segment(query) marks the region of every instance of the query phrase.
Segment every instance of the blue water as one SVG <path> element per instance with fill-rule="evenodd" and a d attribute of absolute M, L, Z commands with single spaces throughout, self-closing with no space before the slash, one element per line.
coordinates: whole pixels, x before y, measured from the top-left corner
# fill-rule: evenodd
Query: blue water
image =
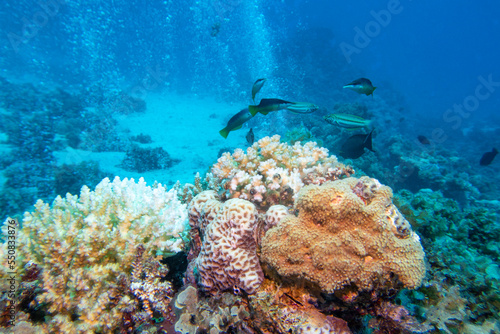
<path fill-rule="evenodd" d="M 358 116 L 374 120 L 374 153 L 368 151 L 359 159 L 342 161 L 392 187 L 395 193 L 405 190 L 415 194 L 424 189 L 440 192 L 466 211 L 481 203 L 498 227 L 500 168 L 499 156 L 486 166 L 478 165 L 483 154 L 500 147 L 500 2 L 488 0 L 477 2 L 459 0 L 452 2 L 437 1 L 387 0 L 360 1 L 300 0 L 120 1 L 6 1 L 0 2 L 0 131 L 2 182 L 0 193 L 1 216 L 18 215 L 29 209 L 38 197 L 48 201 L 69 191 L 75 193 L 84 183 L 92 186 L 111 173 L 96 166 L 60 166 L 53 154 L 69 147 L 90 152 L 127 152 L 132 150 L 130 138 L 125 140 L 117 134 L 116 119 L 147 112 L 151 95 L 175 95 L 198 99 L 209 98 L 234 107 L 234 114 L 251 103 L 251 86 L 258 77 L 268 79 L 259 96 L 315 103 L 321 108 L 313 114 L 297 115 L 281 112 L 252 119 L 230 136 L 239 140 L 240 145 L 221 139 L 207 143 L 206 138 L 200 138 L 200 145 L 210 145 L 222 151 L 245 146 L 245 136 L 251 127 L 259 137 L 280 134 L 284 139 L 296 127 L 308 132 L 308 136 L 338 155 L 341 144 L 353 133 L 325 123 L 322 116 L 349 109 Z M 377 88 L 372 96 L 360 95 L 341 87 L 359 77 L 369 78 Z M 217 119 L 216 135 L 232 115 L 201 109 L 190 117 Z M 153 168 L 168 170 L 174 163 L 158 148 L 161 162 Z M 419 144 L 418 135 L 427 136 L 431 145 Z M 498 250 L 491 250 L 491 260 L 498 264 Z M 200 168 L 200 174 L 209 169 L 208 165 Z"/>
<path fill-rule="evenodd" d="M 472 94 L 478 83 L 478 76 L 492 75 L 497 82 L 500 75 L 500 69 L 496 64 L 500 51 L 498 44 L 493 42 L 500 29 L 499 15 L 500 9 L 495 1 L 486 1 L 479 5 L 471 2 L 461 1 L 452 4 L 441 2 L 398 1 L 358 1 L 354 9 L 350 4 L 342 4 L 334 5 L 324 1 L 309 7 L 308 15 L 317 25 L 328 26 L 338 35 L 337 42 L 353 41 L 355 36 L 354 28 L 358 27 L 365 32 L 368 25 L 372 31 L 378 31 L 368 24 L 383 16 L 380 33 L 370 39 L 368 46 L 361 53 L 352 56 L 352 65 L 366 70 L 368 75 L 388 81 L 407 97 L 416 116 L 423 117 L 427 114 L 433 115 L 444 111 L 455 103 L 460 103 L 468 95 Z M 479 120 L 486 116 L 498 114 L 499 96 L 497 92 L 485 100 L 473 114 L 471 120 Z M 391 3 L 400 3 L 386 20 L 382 13 L 387 13 Z"/>

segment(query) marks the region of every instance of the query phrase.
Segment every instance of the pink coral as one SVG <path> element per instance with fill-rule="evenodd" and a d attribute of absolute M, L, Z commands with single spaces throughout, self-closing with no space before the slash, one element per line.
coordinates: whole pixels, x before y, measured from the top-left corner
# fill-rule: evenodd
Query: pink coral
<path fill-rule="evenodd" d="M 302 145 L 298 142 L 291 146 L 286 143 L 279 142 L 281 137 L 277 136 L 263 138 L 247 149 L 246 153 L 240 149 L 236 149 L 233 154 L 227 152 L 223 154 L 216 164 L 212 166 L 211 173 L 223 189 L 223 199 L 232 198 L 239 198 L 248 200 L 255 204 L 259 210 L 265 210 L 272 205 L 281 204 L 291 207 L 294 198 L 298 192 L 304 185 L 313 184 L 321 184 L 325 182 L 339 179 L 354 174 L 353 169 L 338 162 L 335 156 L 329 156 L 327 149 L 319 147 L 313 142 L 309 142 Z"/>
<path fill-rule="evenodd" d="M 239 199 L 231 199 L 222 204 L 214 199 L 216 195 L 211 191 L 201 193 L 194 198 L 190 210 L 190 219 L 193 229 L 198 230 L 203 241 L 196 262 L 200 278 L 201 285 L 208 291 L 213 293 L 237 287 L 243 289 L 248 293 L 254 293 L 263 280 L 263 275 L 256 252 L 257 245 L 254 236 L 254 232 L 257 225 L 257 212 L 254 205 L 247 201 Z"/>

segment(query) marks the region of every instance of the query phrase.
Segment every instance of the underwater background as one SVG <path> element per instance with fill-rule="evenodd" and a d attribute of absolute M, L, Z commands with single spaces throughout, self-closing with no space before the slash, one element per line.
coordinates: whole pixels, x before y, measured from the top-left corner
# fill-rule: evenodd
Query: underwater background
<path fill-rule="evenodd" d="M 92 191 L 104 178 L 143 178 L 148 186 L 176 189 L 187 216 L 193 197 L 210 188 L 224 194 L 222 200 L 249 194 L 231 191 L 228 179 L 217 184 L 210 181 L 230 153 L 238 166 L 237 150 L 267 145 L 276 134 L 288 146 L 313 142 L 338 158 L 340 178 L 367 176 L 393 189 L 392 201 L 418 236 L 425 253 L 425 277 L 418 287 L 398 287 L 371 300 L 360 292 L 323 293 L 313 305 L 324 315 L 344 320 L 352 333 L 500 333 L 500 200 L 500 160 L 494 156 L 500 145 L 500 43 L 500 3 L 492 1 L 425 2 L 406 0 L 339 2 L 322 0 L 306 1 L 293 0 L 125 1 L 6 1 L 0 2 L 0 210 L 2 221 L 17 217 L 22 231 L 23 212 L 44 211 L 34 206 L 38 199 L 50 204 L 57 196 L 78 195 L 85 184 Z M 187 333 L 213 332 L 213 326 L 191 320 L 192 326 L 174 326 L 185 313 L 157 306 L 154 316 L 133 317 L 130 310 L 119 316 L 114 328 L 103 327 L 104 320 L 93 327 L 43 327 L 49 332 L 140 332 L 144 330 Z M 39 272 L 24 268 L 18 279 L 16 313 L 35 332 L 58 317 L 53 300 L 38 298 L 44 289 L 40 274 L 50 271 L 39 263 Z M 236 113 L 264 98 L 307 102 L 318 106 L 313 113 L 293 113 L 285 108 L 265 114 L 260 111 L 224 138 L 220 133 Z M 292 324 L 257 325 L 240 314 L 238 320 L 217 327 L 218 332 L 235 333 L 314 332 Z M 169 265 L 172 287 L 161 291 L 173 297 L 186 289 L 188 284 L 186 267 Z M 343 146 L 372 132 L 372 150 L 363 148 L 360 158 L 344 158 Z M 371 122 L 369 127 L 348 128 L 324 120 L 331 114 L 349 114 Z M 370 96 L 343 87 L 360 78 L 368 78 L 376 88 Z M 8 288 L 3 289 L 0 324 L 6 331 L 15 330 L 8 323 Z M 287 287 L 292 307 L 303 307 L 297 296 L 312 291 L 294 290 L 288 281 L 274 281 Z M 199 254 L 189 253 L 190 234 L 176 253 L 183 253 L 186 264 Z M 263 215 L 271 204 L 294 205 L 283 201 L 257 201 L 257 211 Z M 245 294 L 234 293 L 234 305 L 225 299 L 226 307 L 244 308 Z M 63 324 L 81 321 L 86 310 L 73 310 Z M 252 88 L 257 79 L 267 79 L 253 102 Z M 199 292 L 209 306 L 216 311 L 218 303 Z M 136 309 L 156 308 L 140 299 Z M 166 274 L 160 270 L 155 284 L 163 284 Z M 274 167 L 288 169 L 285 162 Z M 264 270 L 267 279 L 274 276 Z"/>

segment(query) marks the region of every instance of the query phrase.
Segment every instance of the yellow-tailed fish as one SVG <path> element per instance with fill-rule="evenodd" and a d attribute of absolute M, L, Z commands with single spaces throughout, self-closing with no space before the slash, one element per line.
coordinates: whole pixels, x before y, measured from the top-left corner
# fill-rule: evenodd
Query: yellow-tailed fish
<path fill-rule="evenodd" d="M 254 115 L 250 114 L 249 109 L 245 108 L 233 116 L 228 122 L 226 126 L 226 127 L 219 131 L 220 134 L 226 139 L 228 135 L 231 131 L 240 129 L 244 123 L 251 119 Z"/>
<path fill-rule="evenodd" d="M 326 122 L 333 125 L 340 126 L 340 127 L 352 130 L 361 129 L 365 128 L 366 129 L 371 129 L 372 125 L 372 120 L 366 120 L 356 115 L 348 114 L 336 113 L 338 114 L 331 114 L 323 117 Z"/>
<path fill-rule="evenodd" d="M 355 80 L 348 84 L 344 86 L 343 87 L 343 88 L 347 88 L 352 90 L 360 94 L 371 95 L 373 96 L 373 91 L 377 88 L 372 85 L 372 83 L 369 79 L 365 78 L 360 78 L 356 80 Z"/>
<path fill-rule="evenodd" d="M 319 109 L 320 108 L 316 105 L 311 103 L 305 102 L 295 102 L 285 108 L 287 110 L 293 113 L 302 114 L 306 114 L 311 113 Z"/>
<path fill-rule="evenodd" d="M 269 112 L 281 110 L 294 103 L 292 102 L 291 102 L 279 99 L 261 99 L 259 105 L 251 105 L 247 108 L 252 116 L 256 115 L 259 112 L 265 115 L 267 115 Z"/>
<path fill-rule="evenodd" d="M 267 79 L 265 78 L 260 78 L 262 79 L 257 79 L 253 85 L 252 90 L 252 99 L 254 102 L 255 104 L 255 97 L 257 94 L 261 89 L 265 83 Z"/>

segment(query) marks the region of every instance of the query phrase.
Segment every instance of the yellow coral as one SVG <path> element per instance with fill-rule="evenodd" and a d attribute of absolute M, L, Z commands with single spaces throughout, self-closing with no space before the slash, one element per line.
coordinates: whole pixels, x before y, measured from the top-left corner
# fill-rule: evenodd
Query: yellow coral
<path fill-rule="evenodd" d="M 409 228 L 404 235 L 395 229 L 392 216 L 388 216 L 388 211 L 393 214 L 397 212 L 400 219 L 404 219 L 391 202 L 392 192 L 388 187 L 378 184 L 367 197 L 369 204 L 365 203 L 367 199 L 359 197 L 363 194 L 355 192 L 359 183 L 373 183 L 373 179 L 365 177 L 359 179 L 352 178 L 326 183 L 321 186 L 310 185 L 301 189 L 295 203 L 295 208 L 299 210 L 299 216 L 288 215 L 275 227 L 270 229 L 263 238 L 262 245 L 261 260 L 268 263 L 277 270 L 280 275 L 291 277 L 298 277 L 314 283 L 326 292 L 331 293 L 353 283 L 358 289 L 374 289 L 376 282 L 384 281 L 391 283 L 395 275 L 407 288 L 414 288 L 420 285 L 425 274 L 424 253 L 419 241 L 419 237 Z"/>

